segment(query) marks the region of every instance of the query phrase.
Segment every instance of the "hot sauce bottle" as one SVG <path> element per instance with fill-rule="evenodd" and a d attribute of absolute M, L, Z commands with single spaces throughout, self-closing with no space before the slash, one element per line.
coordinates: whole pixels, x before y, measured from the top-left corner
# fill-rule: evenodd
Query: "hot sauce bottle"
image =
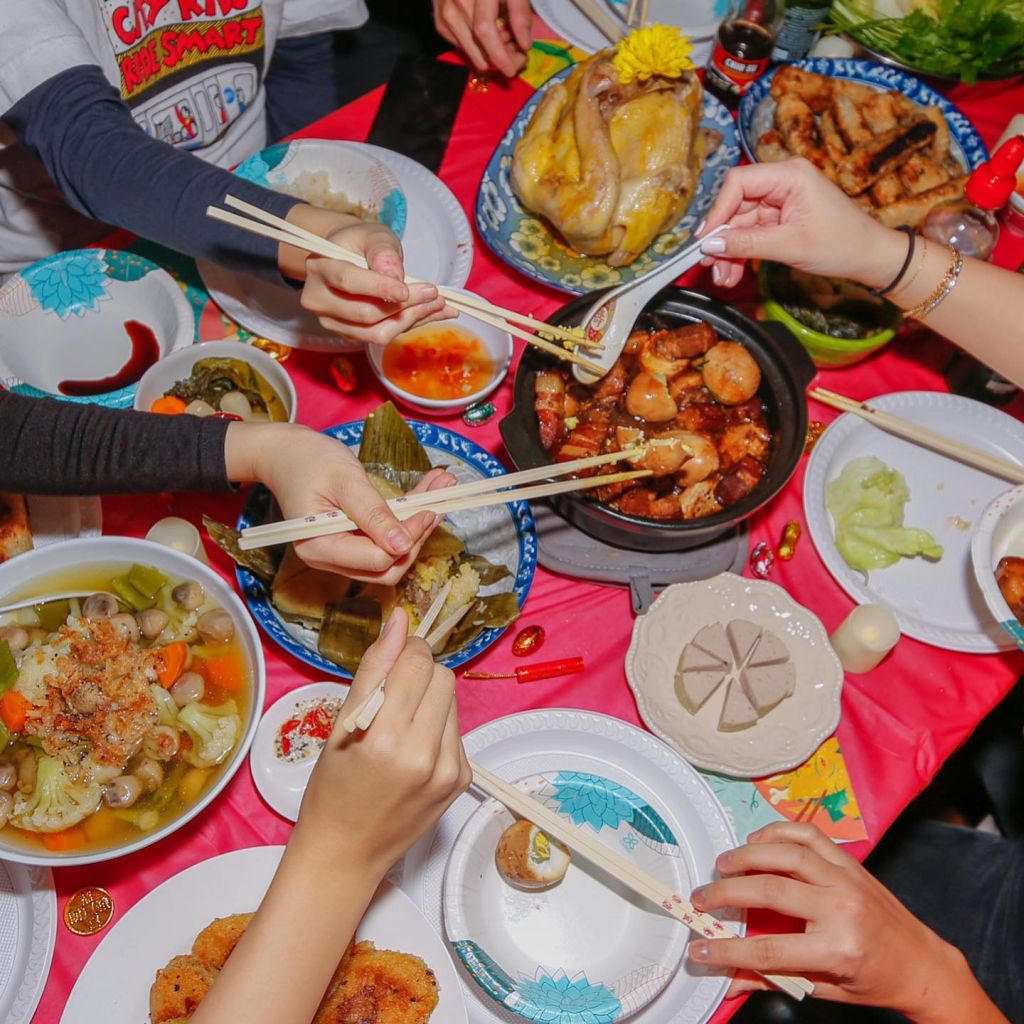
<path fill-rule="evenodd" d="M 742 95 L 752 83 L 766 71 L 770 62 L 776 33 L 784 14 L 784 0 L 732 0 L 728 13 L 720 25 L 715 45 L 705 75 L 704 86 L 731 109 L 735 109 Z"/>

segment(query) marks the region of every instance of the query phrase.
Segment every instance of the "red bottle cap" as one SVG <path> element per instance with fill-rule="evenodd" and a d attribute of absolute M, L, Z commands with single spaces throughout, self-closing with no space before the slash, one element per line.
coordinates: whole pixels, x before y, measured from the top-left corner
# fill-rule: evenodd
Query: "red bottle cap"
<path fill-rule="evenodd" d="M 1007 203 L 1016 186 L 1016 177 L 1018 169 L 1024 161 L 1024 135 L 1018 135 L 1010 138 L 1000 146 L 993 156 L 971 173 L 966 185 L 965 192 L 967 199 L 976 207 L 986 210 L 998 210 Z"/>

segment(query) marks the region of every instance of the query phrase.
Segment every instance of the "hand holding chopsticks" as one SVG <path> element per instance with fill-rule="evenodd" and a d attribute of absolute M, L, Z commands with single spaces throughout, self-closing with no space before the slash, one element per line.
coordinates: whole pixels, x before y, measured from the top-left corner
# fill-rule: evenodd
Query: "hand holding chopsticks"
<path fill-rule="evenodd" d="M 655 904 L 684 924 L 699 937 L 713 940 L 737 937 L 734 929 L 710 915 L 697 910 L 687 898 L 645 872 L 634 863 L 608 847 L 582 828 L 576 827 L 541 803 L 480 765 L 471 762 L 474 785 L 504 805 L 515 814 L 532 822 L 550 836 L 560 841 L 574 853 L 600 869 L 638 895 Z M 783 975 L 766 975 L 768 981 L 798 1000 L 814 992 L 814 986 L 803 977 Z"/>
<path fill-rule="evenodd" d="M 625 461 L 643 454 L 643 448 L 634 448 L 476 481 L 448 488 L 394 498 L 387 503 L 396 518 L 403 520 L 426 510 L 440 514 L 550 496 L 554 494 L 597 487 L 651 475 L 649 470 L 638 470 L 557 482 L 547 482 L 529 488 L 522 485 L 566 475 L 607 464 Z M 357 525 L 341 511 L 337 511 L 245 528 L 239 537 L 239 548 L 247 550 L 357 530 Z"/>
<path fill-rule="evenodd" d="M 467 296 L 456 290 L 439 286 L 437 291 L 449 306 L 499 328 L 561 360 L 576 363 L 592 370 L 601 370 L 591 360 L 548 339 L 557 339 L 574 346 L 586 347 L 595 344 L 565 328 L 555 326 L 495 305 L 478 296 Z M 366 259 L 326 238 L 228 194 L 223 201 L 239 213 L 210 206 L 206 212 L 209 217 L 281 243 L 330 259 L 339 260 L 367 270 Z M 406 277 L 406 284 L 424 284 L 416 278 Z"/>

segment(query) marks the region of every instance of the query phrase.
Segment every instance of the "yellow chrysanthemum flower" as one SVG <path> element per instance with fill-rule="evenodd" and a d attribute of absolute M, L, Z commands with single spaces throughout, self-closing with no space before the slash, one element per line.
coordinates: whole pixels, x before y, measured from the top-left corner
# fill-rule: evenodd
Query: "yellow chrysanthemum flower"
<path fill-rule="evenodd" d="M 693 69 L 694 65 L 690 58 L 692 46 L 688 39 L 677 28 L 659 24 L 635 30 L 618 44 L 613 63 L 621 84 L 629 84 L 635 80 L 644 81 L 655 76 L 674 78 L 681 76 L 684 71 Z"/>

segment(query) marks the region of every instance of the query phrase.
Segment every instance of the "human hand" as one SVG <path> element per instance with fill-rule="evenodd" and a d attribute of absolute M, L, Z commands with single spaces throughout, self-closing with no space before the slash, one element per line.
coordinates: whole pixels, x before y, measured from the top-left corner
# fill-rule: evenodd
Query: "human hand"
<path fill-rule="evenodd" d="M 341 509 L 358 524 L 362 533 L 344 533 L 297 542 L 294 550 L 311 567 L 337 572 L 358 580 L 394 584 L 404 575 L 440 518 L 427 511 L 400 523 L 370 481 L 355 455 L 347 446 L 326 435 L 296 424 L 262 424 L 232 423 L 227 431 L 226 456 L 230 480 L 259 480 L 272 491 L 286 519 Z M 450 486 L 455 478 L 439 468 L 426 474 L 411 494 Z"/>
<path fill-rule="evenodd" d="M 438 0 L 433 0 L 434 20 L 438 33 L 464 53 L 477 71 L 485 71 L 493 67 L 508 77 L 513 77 L 525 66 L 531 43 L 532 12 L 528 0 Z"/>
<path fill-rule="evenodd" d="M 806 974 L 815 984 L 815 995 L 835 1001 L 885 1007 L 900 1011 L 915 1020 L 933 1019 L 928 1016 L 953 981 L 976 986 L 961 955 L 915 917 L 876 879 L 812 825 L 787 822 L 772 824 L 752 834 L 744 846 L 719 856 L 716 866 L 724 878 L 694 890 L 692 901 L 699 910 L 712 911 L 726 907 L 769 909 L 807 922 L 803 933 L 691 942 L 688 955 L 701 965 L 745 972 L 734 980 L 729 996 L 768 985 L 759 974 Z"/>
<path fill-rule="evenodd" d="M 356 221 L 331 232 L 327 239 L 365 258 L 369 269 L 315 255 L 307 255 L 305 267 L 305 281 L 300 301 L 303 308 L 316 315 L 322 326 L 351 340 L 384 346 L 393 338 L 417 325 L 454 316 L 432 283 L 406 284 L 400 244 L 396 236 L 381 223 Z"/>
<path fill-rule="evenodd" d="M 758 258 L 772 260 L 815 274 L 849 278 L 876 288 L 889 283 L 899 270 L 907 250 L 906 235 L 880 225 L 803 158 L 757 164 L 730 169 L 699 234 L 727 223 L 730 229 L 704 243 L 704 265 L 712 267 L 715 283 L 730 287 L 739 283 L 745 259 Z"/>
<path fill-rule="evenodd" d="M 365 653 L 345 702 L 349 710 L 360 705 L 386 676 L 385 703 L 366 732 L 347 734 L 342 725 L 344 710 L 323 750 L 305 792 L 294 838 L 301 848 L 313 844 L 330 862 L 354 866 L 359 872 L 382 876 L 403 853 L 430 828 L 471 781 L 471 770 L 459 736 L 453 672 L 435 662 L 424 640 L 407 637 L 408 617 L 397 608 L 387 621 L 379 639 Z"/>

